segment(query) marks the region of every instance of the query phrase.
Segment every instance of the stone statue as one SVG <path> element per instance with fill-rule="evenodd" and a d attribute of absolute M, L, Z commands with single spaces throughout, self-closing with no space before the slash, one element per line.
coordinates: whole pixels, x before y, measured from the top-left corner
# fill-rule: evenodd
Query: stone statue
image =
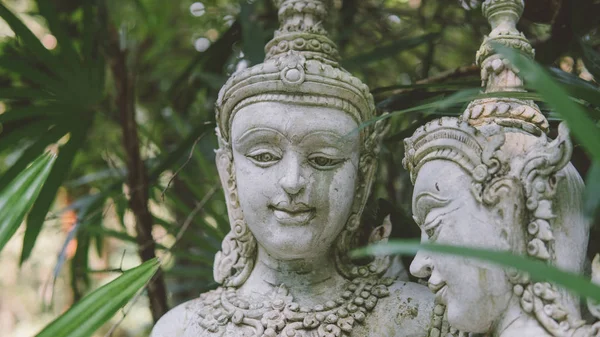
<path fill-rule="evenodd" d="M 222 250 L 215 256 L 214 277 L 222 286 L 171 310 L 157 323 L 152 332 L 152 337 L 215 336 L 297 337 L 374 336 L 427 336 L 433 309 L 433 296 L 425 286 L 382 277 L 389 263 L 389 258 L 377 258 L 358 265 L 348 258 L 347 252 L 361 244 L 386 241 L 390 231 L 389 222 L 367 234 L 360 220 L 374 177 L 380 139 L 384 129 L 381 122 L 359 129 L 361 123 L 374 118 L 375 106 L 368 87 L 339 66 L 336 45 L 328 38 L 322 23 L 327 16 L 327 4 L 321 0 L 278 0 L 280 28 L 266 47 L 267 54 L 265 62 L 234 74 L 220 91 L 217 103 L 217 134 L 220 146 L 216 153 L 216 162 L 226 197 L 231 230 L 222 243 Z"/>
<path fill-rule="evenodd" d="M 413 136 L 405 140 L 406 153 L 404 164 L 409 171 L 414 184 L 413 207 L 414 218 L 422 230 L 422 241 L 486 248 L 526 255 L 573 272 L 582 272 L 587 247 L 589 224 L 582 214 L 583 180 L 569 161 L 572 153 L 572 145 L 565 124 L 560 125 L 557 139 L 551 140 L 546 135 L 550 126 L 534 101 L 508 98 L 475 99 L 467 108 L 462 118 L 443 118 L 433 121 L 418 129 Z M 600 336 L 600 323 L 590 326 L 580 319 L 579 298 L 549 283 L 532 281 L 527 274 L 470 259 L 419 252 L 409 270 L 417 277 L 428 277 L 429 288 L 435 293 L 438 302 L 446 305 L 448 322 L 457 329 L 497 337 L 544 336 L 567 337 Z M 524 91 L 518 72 L 490 46 L 493 41 L 520 50 L 531 57 L 535 54 L 530 44 L 515 27 L 524 7 L 523 0 L 488 0 L 483 3 L 483 13 L 491 23 L 492 31 L 476 55 L 486 92 L 509 91 Z"/>

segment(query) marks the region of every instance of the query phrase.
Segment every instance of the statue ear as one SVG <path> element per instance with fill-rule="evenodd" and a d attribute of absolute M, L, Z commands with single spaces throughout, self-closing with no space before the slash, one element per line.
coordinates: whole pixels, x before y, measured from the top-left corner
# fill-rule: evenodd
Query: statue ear
<path fill-rule="evenodd" d="M 549 181 L 554 179 L 556 173 L 568 164 L 572 156 L 573 146 L 569 136 L 569 130 L 564 122 L 559 125 L 558 131 L 558 137 L 553 141 L 547 144 L 535 146 L 527 153 L 524 159 L 520 174 L 521 180 L 524 186 L 526 194 L 528 198 L 537 198 L 536 194 L 544 194 L 545 187 L 541 186 L 546 184 L 555 185 L 555 181 Z M 536 200 L 527 200 L 528 204 L 532 204 Z M 555 186 L 546 186 L 550 188 Z"/>
<path fill-rule="evenodd" d="M 221 183 L 223 187 L 228 211 L 230 222 L 232 224 L 239 219 L 243 219 L 239 205 L 239 201 L 237 195 L 237 189 L 232 155 L 231 150 L 221 148 L 216 151 L 216 157 L 215 159 L 217 168 Z"/>
<path fill-rule="evenodd" d="M 524 247 L 525 238 L 524 227 L 526 223 L 524 203 L 524 195 L 522 185 L 518 179 L 513 177 L 505 177 L 494 179 L 485 186 L 482 197 L 485 205 L 492 211 L 496 224 L 500 230 L 500 238 L 506 250 L 521 249 L 518 247 Z"/>
<path fill-rule="evenodd" d="M 384 218 L 384 219 L 382 224 L 373 229 L 374 230 L 370 233 L 369 240 L 369 244 L 378 243 L 382 243 L 387 242 L 392 230 L 392 224 L 390 218 L 390 214 Z"/>
<path fill-rule="evenodd" d="M 229 181 L 232 177 L 231 178 L 232 163 L 231 152 L 223 149 L 219 149 L 215 151 L 216 155 L 215 160 L 218 173 L 222 185 L 225 189 L 229 185 Z M 228 198 L 227 192 L 225 197 Z"/>

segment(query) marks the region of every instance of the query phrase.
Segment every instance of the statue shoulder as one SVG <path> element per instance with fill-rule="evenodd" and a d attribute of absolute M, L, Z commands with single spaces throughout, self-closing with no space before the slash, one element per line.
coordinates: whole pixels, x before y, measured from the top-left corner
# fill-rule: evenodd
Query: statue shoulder
<path fill-rule="evenodd" d="M 389 296 L 381 299 L 373 311 L 373 324 L 369 324 L 370 335 L 376 336 L 403 337 L 427 337 L 432 323 L 434 305 L 434 296 L 428 288 L 417 283 L 401 281 L 395 281 L 388 286 Z"/>
<path fill-rule="evenodd" d="M 168 311 L 165 315 L 161 317 L 152 330 L 151 337 L 164 337 L 213 336 L 212 332 L 217 332 L 206 318 L 212 318 L 211 312 L 217 310 L 212 304 L 219 300 L 223 288 L 219 288 L 202 294 L 199 297 L 183 303 Z"/>

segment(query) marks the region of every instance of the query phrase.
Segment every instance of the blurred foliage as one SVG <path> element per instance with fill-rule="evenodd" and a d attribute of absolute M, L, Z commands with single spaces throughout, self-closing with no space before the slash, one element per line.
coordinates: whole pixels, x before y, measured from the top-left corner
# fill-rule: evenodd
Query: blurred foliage
<path fill-rule="evenodd" d="M 148 206 L 152 215 L 157 254 L 164 258 L 163 269 L 171 307 L 216 286 L 212 279 L 212 259 L 229 227 L 225 204 L 214 164 L 215 135 L 214 102 L 219 89 L 233 72 L 260 62 L 264 56 L 263 47 L 277 27 L 276 9 L 269 0 L 240 1 L 236 0 L 170 0 L 4 0 L 0 5 L 0 16 L 10 28 L 0 42 L 0 190 L 9 185 L 48 145 L 59 144 L 58 156 L 27 217 L 21 262 L 29 258 L 43 223 L 69 211 L 76 212 L 76 222 L 68 229 L 62 251 L 48 253 L 58 256 L 54 275 L 68 267 L 75 301 L 90 289 L 89 251 L 95 250 L 101 255 L 108 238 L 139 244 L 132 224 L 127 173 L 131 160 L 124 138 L 121 98 L 123 86 L 127 82 L 137 124 L 138 149 L 147 178 Z M 474 55 L 489 27 L 478 10 L 466 10 L 453 0 L 335 0 L 328 27 L 334 41 L 338 42 L 345 67 L 369 85 L 382 112 L 390 112 L 391 129 L 380 157 L 380 172 L 365 216 L 374 226 L 391 212 L 395 238 L 417 238 L 420 234 L 410 215 L 411 185 L 401 163 L 403 156 L 402 139 L 410 135 L 419 125 L 440 115 L 460 115 L 469 100 L 479 96 L 479 69 L 473 65 Z M 573 98 L 573 103 L 595 122 L 599 119 L 600 95 L 594 77 L 600 76 L 600 33 L 597 0 L 576 1 L 553 1 L 545 12 L 527 10 L 519 26 L 538 51 L 538 60 Z M 581 147 L 576 147 L 573 162 L 584 177 L 589 172 L 590 158 Z M 525 97 L 538 101 L 555 129 L 560 116 L 550 111 L 542 96 L 532 93 Z M 586 206 L 591 216 L 597 214 L 600 194 L 590 188 Z M 73 202 L 64 209 L 53 204 L 59 187 L 65 189 Z M 600 233 L 596 225 L 589 251 L 599 251 Z M 592 187 L 599 185 L 598 169 L 591 169 L 587 179 Z M 78 248 L 71 256 L 67 250 L 75 240 Z M 119 226 L 114 226 L 107 219 L 113 214 Z M 575 128 L 576 141 L 582 137 Z"/>

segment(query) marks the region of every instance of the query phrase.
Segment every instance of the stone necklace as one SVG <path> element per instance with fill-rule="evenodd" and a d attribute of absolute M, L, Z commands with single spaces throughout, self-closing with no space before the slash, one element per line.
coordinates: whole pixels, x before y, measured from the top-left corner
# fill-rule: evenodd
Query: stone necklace
<path fill-rule="evenodd" d="M 367 314 L 376 306 L 379 299 L 389 295 L 388 287 L 394 282 L 394 278 L 356 278 L 345 284 L 340 296 L 321 305 L 316 305 L 311 308 L 300 306 L 294 302 L 287 288 L 282 285 L 270 299 L 261 302 L 253 301 L 240 297 L 237 292 L 237 288 L 225 288 L 221 287 L 215 290 L 201 295 L 202 307 L 199 313 L 199 324 L 208 331 L 220 335 L 220 331 L 231 330 L 230 322 L 238 328 L 246 331 L 242 336 L 263 337 L 340 337 L 351 336 L 352 330 L 356 323 L 363 324 Z M 234 336 L 242 335 L 238 332 Z"/>

